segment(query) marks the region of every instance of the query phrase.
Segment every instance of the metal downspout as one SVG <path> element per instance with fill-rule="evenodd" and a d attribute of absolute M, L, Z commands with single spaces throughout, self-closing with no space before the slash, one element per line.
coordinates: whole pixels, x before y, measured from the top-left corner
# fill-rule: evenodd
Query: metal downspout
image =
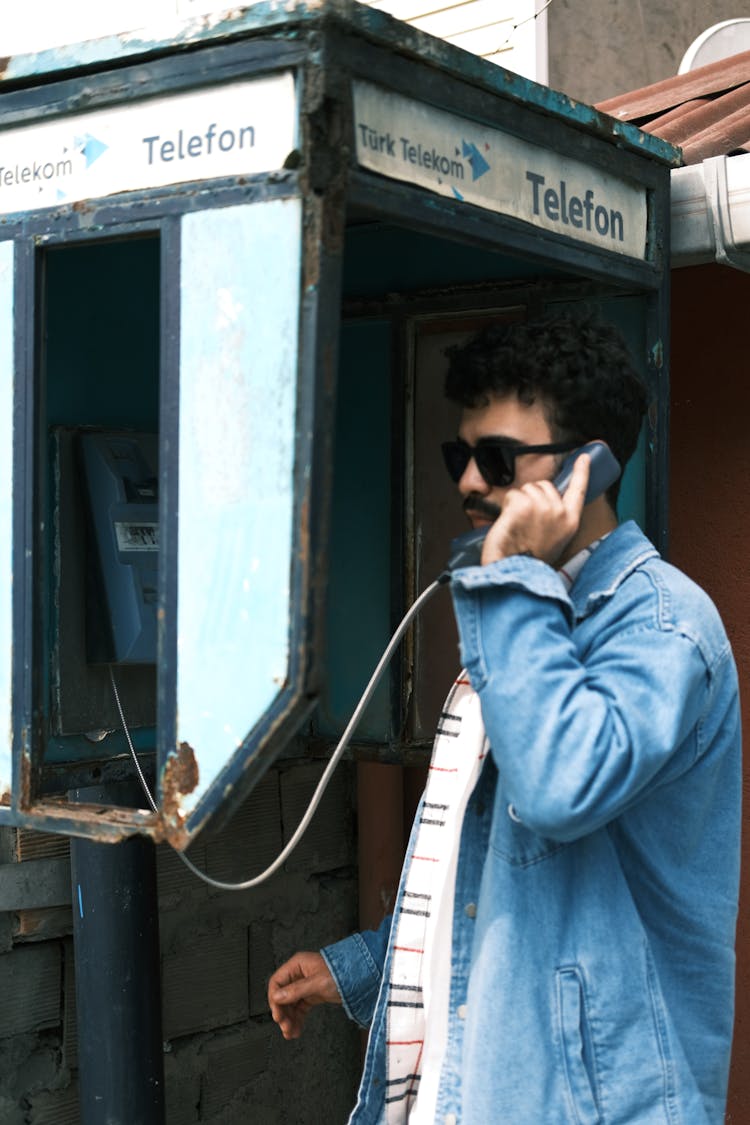
<path fill-rule="evenodd" d="M 71 865 L 81 1124 L 86 1125 L 165 1125 L 159 941 L 155 849 L 152 841 L 141 836 L 115 844 L 72 838 L 71 843 Z M 123 804 L 123 786 L 111 785 L 75 790 L 68 795 L 75 801 Z"/>
<path fill-rule="evenodd" d="M 715 249 L 715 259 L 719 264 L 727 265 L 744 272 L 750 272 L 750 252 L 737 245 L 734 240 L 731 218 L 731 209 L 729 199 L 726 156 L 722 155 L 704 159 L 703 164 L 706 209 Z"/>

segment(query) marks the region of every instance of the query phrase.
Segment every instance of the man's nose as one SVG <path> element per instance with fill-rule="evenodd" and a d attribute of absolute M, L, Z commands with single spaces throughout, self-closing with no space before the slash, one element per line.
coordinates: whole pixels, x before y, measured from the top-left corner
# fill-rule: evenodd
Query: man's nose
<path fill-rule="evenodd" d="M 474 457 L 471 457 L 458 483 L 458 488 L 461 495 L 466 496 L 473 492 L 483 494 L 489 492 L 490 487 L 487 483 L 477 467 Z"/>

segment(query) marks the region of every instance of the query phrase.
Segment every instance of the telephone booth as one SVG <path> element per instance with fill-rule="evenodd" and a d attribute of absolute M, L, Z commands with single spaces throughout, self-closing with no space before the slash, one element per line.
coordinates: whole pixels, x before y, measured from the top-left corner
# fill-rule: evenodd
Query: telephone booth
<path fill-rule="evenodd" d="M 667 287 L 670 145 L 348 0 L 259 2 L 221 18 L 188 21 L 166 40 L 139 34 L 9 60 L 0 80 L 0 534 L 0 822 L 112 842 L 140 832 L 183 849 L 213 815 L 230 810 L 290 742 L 319 754 L 334 743 L 402 611 L 440 568 L 463 519 L 439 464 L 439 442 L 455 433 L 456 419 L 441 398 L 445 348 L 489 320 L 581 306 L 620 326 L 652 391 L 648 427 L 623 487 L 622 508 L 664 546 L 667 449 Z M 355 738 L 361 753 L 387 762 L 422 752 L 456 658 L 448 602 L 425 615 L 381 684 Z M 122 720 L 153 796 L 116 804 L 85 795 L 136 775 Z"/>

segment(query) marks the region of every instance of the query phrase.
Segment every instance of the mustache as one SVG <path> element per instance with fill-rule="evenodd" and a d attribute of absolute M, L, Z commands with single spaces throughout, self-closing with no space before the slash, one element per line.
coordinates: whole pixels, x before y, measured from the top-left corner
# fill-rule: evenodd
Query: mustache
<path fill-rule="evenodd" d="M 501 508 L 477 493 L 472 492 L 466 496 L 463 502 L 463 508 L 464 512 L 472 512 L 478 515 L 484 516 L 494 521 L 501 515 Z"/>

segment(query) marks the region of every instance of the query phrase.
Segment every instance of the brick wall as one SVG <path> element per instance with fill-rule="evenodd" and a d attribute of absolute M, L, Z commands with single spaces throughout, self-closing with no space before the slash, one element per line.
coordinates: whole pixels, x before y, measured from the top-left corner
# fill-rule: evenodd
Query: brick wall
<path fill-rule="evenodd" d="M 303 841 L 280 872 L 258 889 L 238 893 L 217 891 L 198 880 L 165 844 L 156 848 L 162 973 L 162 1007 L 167 1125 L 244 1125 L 249 1119 L 262 1125 L 334 1125 L 345 1120 L 354 1101 L 359 1064 L 359 1034 L 338 1009 L 313 1012 L 310 1032 L 297 1043 L 284 1043 L 266 1009 L 265 988 L 270 971 L 298 948 L 316 948 L 349 932 L 356 926 L 357 897 L 350 769 L 338 769 Z M 74 970 L 68 840 L 62 837 L 5 829 L 0 839 L 0 1125 L 79 1125 Z M 286 762 L 265 777 L 231 821 L 218 831 L 207 830 L 190 850 L 190 858 L 211 876 L 223 881 L 241 881 L 264 869 L 290 837 L 323 770 L 319 762 Z"/>

